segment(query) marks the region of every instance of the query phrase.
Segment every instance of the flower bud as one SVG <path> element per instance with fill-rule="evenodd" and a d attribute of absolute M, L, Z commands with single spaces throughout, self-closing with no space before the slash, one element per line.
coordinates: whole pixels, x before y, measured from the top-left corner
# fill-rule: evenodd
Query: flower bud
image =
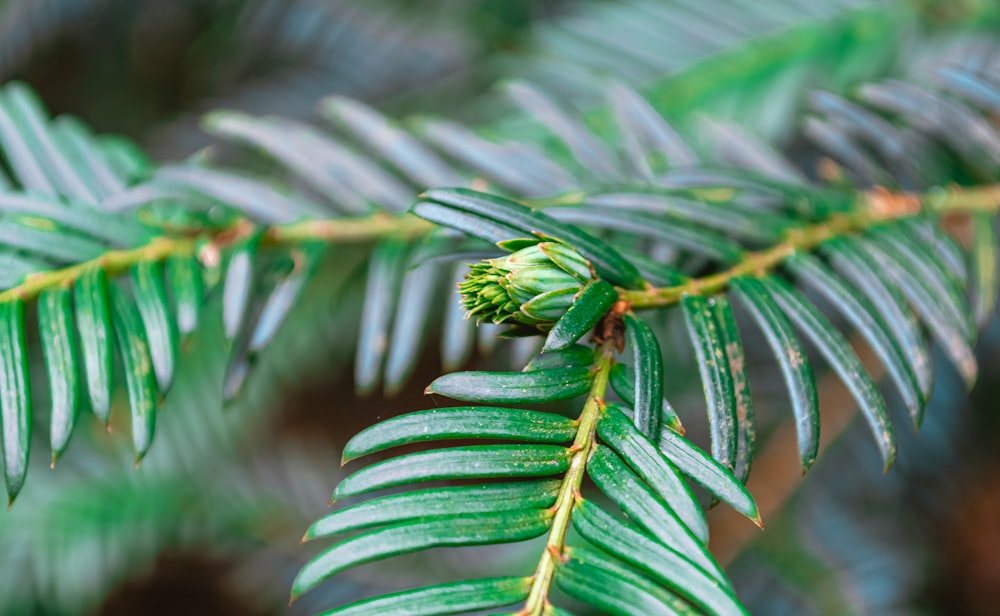
<path fill-rule="evenodd" d="M 486 260 L 471 266 L 459 288 L 463 304 L 469 315 L 475 317 L 481 322 L 505 323 L 510 321 L 547 331 L 568 309 L 583 286 L 594 277 L 590 263 L 569 246 L 555 241 L 543 241 L 521 249 L 504 257 Z"/>

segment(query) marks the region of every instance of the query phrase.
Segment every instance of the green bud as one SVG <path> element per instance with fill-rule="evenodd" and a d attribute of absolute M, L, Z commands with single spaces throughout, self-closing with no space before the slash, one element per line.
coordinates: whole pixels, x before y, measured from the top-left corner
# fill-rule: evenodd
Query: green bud
<path fill-rule="evenodd" d="M 510 321 L 532 326 L 544 331 L 550 329 L 572 304 L 577 294 L 594 276 L 590 263 L 569 246 L 556 241 L 545 241 L 527 244 L 528 240 L 518 240 L 503 245 L 522 246 L 518 250 L 502 258 L 490 259 L 470 266 L 465 279 L 458 285 L 464 306 L 470 316 L 474 316 L 481 322 L 504 323 Z"/>

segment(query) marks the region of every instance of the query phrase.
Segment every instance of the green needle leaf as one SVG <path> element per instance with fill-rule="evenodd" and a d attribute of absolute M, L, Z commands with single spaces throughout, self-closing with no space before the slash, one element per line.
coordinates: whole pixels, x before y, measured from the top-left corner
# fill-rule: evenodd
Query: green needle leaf
<path fill-rule="evenodd" d="M 764 285 L 759 280 L 752 278 L 736 278 L 731 283 L 731 292 L 748 311 L 764 335 L 779 364 L 792 406 L 798 442 L 799 459 L 804 470 L 808 470 L 817 458 L 819 444 L 819 408 L 814 376 L 806 353 L 800 345 L 791 325 Z"/>
<path fill-rule="evenodd" d="M 708 542 L 708 527 L 703 510 L 677 471 L 648 438 L 637 429 L 620 410 L 613 408 L 600 418 L 597 428 L 597 433 L 606 444 L 623 458 L 664 502 L 668 503 L 687 528 L 702 542 Z"/>
<path fill-rule="evenodd" d="M 602 280 L 593 280 L 585 286 L 573 303 L 556 323 L 550 331 L 543 347 L 543 352 L 548 352 L 562 350 L 573 344 L 593 329 L 598 322 L 611 308 L 617 300 L 618 294 L 613 286 Z"/>
<path fill-rule="evenodd" d="M 450 226 L 452 220 L 471 217 L 485 219 L 515 228 L 518 232 L 502 239 L 541 236 L 558 239 L 571 246 L 592 264 L 600 278 L 607 280 L 611 284 L 628 288 L 642 288 L 644 282 L 638 270 L 605 242 L 572 226 L 560 223 L 545 214 L 504 198 L 461 188 L 439 188 L 424 192 L 419 203 L 432 202 L 447 206 L 451 213 L 444 212 L 445 216 L 438 219 L 429 217 L 430 211 L 415 206 L 414 213 L 429 220 Z M 480 236 L 490 241 L 492 237 Z"/>
<path fill-rule="evenodd" d="M 160 392 L 165 392 L 169 387 L 173 377 L 175 364 L 177 335 L 171 315 L 165 290 L 161 263 L 155 262 L 143 261 L 133 266 L 132 275 L 134 295 L 149 346 L 155 375 Z"/>
<path fill-rule="evenodd" d="M 533 579 L 529 577 L 509 577 L 474 580 L 436 585 L 391 594 L 359 602 L 321 613 L 320 616 L 382 616 L 390 613 L 396 616 L 434 616 L 465 613 L 502 607 L 524 600 L 528 595 Z"/>
<path fill-rule="evenodd" d="M 864 251 L 859 249 L 856 242 L 841 238 L 824 244 L 823 249 L 832 266 L 859 291 L 864 294 L 877 309 L 909 361 L 918 380 L 922 396 L 926 399 L 930 396 L 933 385 L 932 361 L 923 331 L 906 298 L 899 289 L 884 278 L 884 273 L 878 270 L 878 266 Z"/>
<path fill-rule="evenodd" d="M 172 256 L 167 263 L 167 275 L 171 292 L 175 302 L 177 327 L 181 335 L 189 335 L 196 329 L 204 293 L 201 269 L 197 259 L 190 256 Z"/>
<path fill-rule="evenodd" d="M 812 304 L 783 280 L 773 277 L 766 277 L 759 280 L 804 335 L 810 338 L 850 391 L 869 424 L 883 460 L 885 470 L 890 467 L 895 458 L 896 446 L 894 432 L 882 396 L 847 341 Z"/>
<path fill-rule="evenodd" d="M 635 378 L 633 394 L 634 406 L 634 422 L 639 431 L 648 437 L 654 437 L 658 434 L 663 404 L 662 386 L 663 382 L 663 368 L 661 352 L 657 339 L 649 327 L 645 322 L 630 314 L 624 314 L 624 319 L 628 343 L 632 350 Z"/>
<path fill-rule="evenodd" d="M 597 445 L 587 465 L 588 474 L 599 489 L 621 508 L 632 521 L 641 526 L 665 546 L 687 555 L 691 560 L 719 581 L 725 581 L 725 575 L 708 552 L 706 545 L 686 527 L 669 505 L 662 500 L 628 468 L 620 458 L 607 447 Z"/>
<path fill-rule="evenodd" d="M 107 276 L 103 269 L 93 269 L 81 275 L 76 281 L 74 291 L 76 318 L 90 407 L 99 420 L 106 424 L 110 414 L 112 355 L 112 342 L 113 338 L 110 311 L 110 302 Z"/>
<path fill-rule="evenodd" d="M 610 384 L 615 393 L 631 408 L 635 404 L 635 380 L 631 374 L 630 367 L 623 364 L 615 364 L 612 368 L 610 375 Z M 684 429 L 679 418 L 667 399 L 663 398 L 661 402 L 661 423 L 679 433 L 684 434 Z"/>
<path fill-rule="evenodd" d="M 334 499 L 339 499 L 389 487 L 417 482 L 444 479 L 495 477 L 532 477 L 554 475 L 567 470 L 571 453 L 567 448 L 554 445 L 485 445 L 442 449 L 409 454 L 374 464 L 347 477 L 335 488 Z"/>
<path fill-rule="evenodd" d="M 619 520 L 595 503 L 584 500 L 576 503 L 576 514 L 573 518 L 574 526 L 582 537 L 597 547 L 652 576 L 655 581 L 688 600 L 706 612 L 712 614 L 749 614 L 736 597 L 729 586 L 713 578 L 683 555 L 654 541 L 627 523 Z"/>
<path fill-rule="evenodd" d="M 737 446 L 734 474 L 741 482 L 745 482 L 750 473 L 755 445 L 754 411 L 744 353 L 736 319 L 728 298 L 724 295 L 714 296 L 715 315 L 734 384 L 738 431 Z"/>
<path fill-rule="evenodd" d="M 73 333 L 74 327 L 71 291 L 65 287 L 45 290 L 38 298 L 39 333 L 48 376 L 52 410 L 51 414 L 50 437 L 53 465 L 68 444 L 77 420 L 80 394 L 80 385 L 78 377 L 78 354 Z"/>
<path fill-rule="evenodd" d="M 310 561 L 300 570 L 292 586 L 292 601 L 330 577 L 354 566 L 388 557 L 436 547 L 495 544 L 531 539 L 547 531 L 552 515 L 548 510 L 528 510 L 485 514 L 454 516 L 406 522 L 354 536 L 328 549 Z"/>
<path fill-rule="evenodd" d="M 594 350 L 590 347 L 578 343 L 561 350 L 541 353 L 533 358 L 525 367 L 525 371 L 541 370 L 568 367 L 591 367 L 594 362 Z"/>
<path fill-rule="evenodd" d="M 608 613 L 623 616 L 696 616 L 699 611 L 648 578 L 596 552 L 583 548 L 568 548 L 565 561 L 558 566 L 555 578 L 557 585 L 569 595 Z"/>
<path fill-rule="evenodd" d="M 733 474 L 730 470 L 720 464 L 708 454 L 697 447 L 687 439 L 669 428 L 660 431 L 659 448 L 670 462 L 682 473 L 700 485 L 716 498 L 760 525 L 760 519 L 757 507 L 752 496 L 747 489 Z M 607 405 L 609 415 L 613 412 L 623 413 L 627 411 L 615 402 Z"/>
<path fill-rule="evenodd" d="M 915 372 L 901 347 L 897 345 L 878 313 L 877 308 L 868 301 L 866 297 L 850 287 L 816 258 L 805 254 L 797 254 L 784 261 L 801 284 L 827 299 L 856 328 L 875 352 L 889 373 L 910 413 L 919 427 L 919 418 L 926 401 L 921 393 Z"/>
<path fill-rule="evenodd" d="M 410 519 L 516 510 L 548 508 L 554 504 L 561 482 L 557 480 L 545 480 L 471 486 L 436 488 L 417 490 L 373 499 L 328 514 L 311 525 L 303 537 L 304 541 L 397 522 Z"/>
<path fill-rule="evenodd" d="M 853 245 L 866 254 L 868 258 L 876 262 L 881 271 L 892 280 L 909 301 L 935 339 L 959 372 L 968 389 L 973 386 L 978 376 L 978 365 L 974 354 L 967 340 L 967 329 L 961 320 L 955 318 L 952 310 L 945 307 L 941 296 L 924 280 L 907 266 L 900 263 L 881 243 L 861 240 L 853 240 Z"/>
<path fill-rule="evenodd" d="M 439 377 L 428 386 L 424 393 L 442 395 L 459 400 L 489 403 L 539 403 L 570 399 L 586 393 L 590 387 L 592 375 L 589 367 L 568 367 L 524 372 L 456 372 Z"/>
<path fill-rule="evenodd" d="M 8 496 L 8 505 L 12 504 L 22 487 L 25 479 L 30 448 L 32 421 L 32 401 L 28 371 L 28 360 L 25 339 L 24 308 L 23 300 L 17 299 L 0 304 L 0 391 L 0 415 L 2 419 L 2 429 L 5 482 Z"/>
<path fill-rule="evenodd" d="M 732 469 L 735 465 L 738 435 L 737 424 L 736 393 L 725 348 L 714 313 L 713 300 L 698 296 L 685 296 L 681 302 L 689 336 L 694 347 L 696 359 L 701 376 L 708 413 L 713 456 L 725 466 Z"/>
<path fill-rule="evenodd" d="M 345 446 L 342 459 L 344 463 L 365 455 L 404 444 L 435 440 L 456 439 L 497 439 L 533 442 L 565 443 L 573 440 L 577 429 L 577 422 L 559 415 L 529 410 L 493 407 L 454 407 L 414 412 L 386 420 L 364 430 L 351 439 Z"/>
<path fill-rule="evenodd" d="M 114 287 L 111 291 L 115 338 L 122 361 L 131 414 L 133 445 L 135 449 L 137 464 L 146 453 L 152 441 L 154 433 L 157 402 L 155 378 L 148 342 L 144 336 L 141 319 L 137 308 L 121 289 Z"/>

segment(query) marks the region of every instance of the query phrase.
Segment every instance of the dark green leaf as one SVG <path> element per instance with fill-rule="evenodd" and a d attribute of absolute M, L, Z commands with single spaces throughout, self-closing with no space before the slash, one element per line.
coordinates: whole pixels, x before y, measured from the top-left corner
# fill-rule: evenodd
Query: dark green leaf
<path fill-rule="evenodd" d="M 373 499 L 328 514 L 311 525 L 305 534 L 303 541 L 412 519 L 496 512 L 510 510 L 541 509 L 554 505 L 561 483 L 558 479 L 511 483 L 425 489 L 406 492 Z"/>
<path fill-rule="evenodd" d="M 594 350 L 590 347 L 580 344 L 575 344 L 558 351 L 543 352 L 532 359 L 525 367 L 525 371 L 541 370 L 566 367 L 591 367 L 594 362 Z"/>
<path fill-rule="evenodd" d="M 565 561 L 558 565 L 555 577 L 556 584 L 569 595 L 610 614 L 617 616 L 676 616 L 697 615 L 699 611 L 648 578 L 596 552 L 582 548 L 568 548 Z"/>
<path fill-rule="evenodd" d="M 659 194 L 627 193 L 612 193 L 588 197 L 586 203 L 613 211 L 617 209 L 643 212 L 650 215 L 686 221 L 690 225 L 699 225 L 724 233 L 728 236 L 759 241 L 775 242 L 780 241 L 781 233 L 789 224 L 788 219 L 766 212 L 749 212 L 730 207 L 726 204 L 719 205 Z M 727 242 L 729 249 L 738 247 L 731 242 Z"/>
<path fill-rule="evenodd" d="M 574 206 L 547 209 L 547 214 L 560 222 L 589 226 L 599 229 L 618 231 L 626 234 L 658 240 L 685 250 L 725 264 L 738 262 L 743 252 L 739 245 L 719 233 L 688 222 L 638 211 L 601 207 Z"/>
<path fill-rule="evenodd" d="M 636 385 L 629 366 L 622 364 L 615 364 L 612 368 L 610 375 L 610 383 L 613 390 L 629 407 L 629 413 L 635 414 L 630 410 L 634 403 Z M 664 397 L 661 404 L 661 424 L 665 425 L 671 429 L 680 433 L 684 432 L 681 422 L 675 411 L 668 401 Z"/>
<path fill-rule="evenodd" d="M 516 228 L 519 232 L 503 239 L 531 236 L 542 236 L 559 239 L 572 247 L 591 263 L 600 277 L 612 284 L 629 288 L 642 288 L 644 282 L 637 269 L 603 241 L 569 225 L 563 225 L 541 212 L 535 211 L 510 200 L 466 189 L 456 188 L 443 188 L 428 191 L 422 195 L 419 204 L 429 201 L 447 206 L 454 212 L 483 218 Z M 431 219 L 419 210 L 414 210 L 417 214 L 435 222 L 448 222 Z"/>
<path fill-rule="evenodd" d="M 0 303 L 0 414 L 2 418 L 3 446 L 5 481 L 9 503 L 12 503 L 22 488 L 25 479 L 30 448 L 32 421 L 32 401 L 28 369 L 27 349 L 25 339 L 24 308 L 22 299 Z"/>
<path fill-rule="evenodd" d="M 815 379 L 806 353 L 800 345 L 789 321 L 765 286 L 757 278 L 735 278 L 731 283 L 731 291 L 748 311 L 764 335 L 779 364 L 791 401 L 797 434 L 799 458 L 803 469 L 809 469 L 817 457 L 819 442 L 819 413 Z"/>
<path fill-rule="evenodd" d="M 865 295 L 876 308 L 895 338 L 898 345 L 903 348 L 917 378 L 922 396 L 929 398 L 933 385 L 932 362 L 923 332 L 905 297 L 897 287 L 887 282 L 877 264 L 853 241 L 838 239 L 824 244 L 823 250 L 836 270 L 854 285 L 857 290 Z"/>
<path fill-rule="evenodd" d="M 557 351 L 564 349 L 573 344 L 593 329 L 598 322 L 617 301 L 618 294 L 613 286 L 602 280 L 595 280 L 588 283 L 575 299 L 573 303 L 556 323 L 550 331 L 543 347 L 543 352 Z"/>
<path fill-rule="evenodd" d="M 686 555 L 696 564 L 704 569 L 713 577 L 721 581 L 725 580 L 724 574 L 707 550 L 706 546 L 687 528 L 670 507 L 633 473 L 615 453 L 606 446 L 596 445 L 587 465 L 588 474 L 599 489 L 621 508 L 631 520 L 642 527 L 664 545 Z"/>
<path fill-rule="evenodd" d="M 968 279 L 968 274 L 965 256 L 962 249 L 954 239 L 942 228 L 941 221 L 933 218 L 925 217 L 911 218 L 899 219 L 899 228 L 912 242 L 930 247 L 931 253 L 938 261 L 953 283 L 957 284 L 959 290 L 965 286 Z"/>
<path fill-rule="evenodd" d="M 724 345 L 714 313 L 713 300 L 698 296 L 685 296 L 681 302 L 687 328 L 694 350 L 703 386 L 709 420 L 713 456 L 729 469 L 734 468 L 738 441 L 736 397 L 735 389 Z"/>
<path fill-rule="evenodd" d="M 736 419 L 738 431 L 737 446 L 734 474 L 740 481 L 745 483 L 751 468 L 755 445 L 754 411 L 744 353 L 736 319 L 728 298 L 724 295 L 714 296 L 714 306 L 716 321 L 723 344 L 733 380 L 737 414 Z"/>
<path fill-rule="evenodd" d="M 432 382 L 424 392 L 438 394 L 459 400 L 489 403 L 537 403 L 569 399 L 587 393 L 593 378 L 589 367 L 569 367 L 523 372 L 458 372 L 445 375 Z"/>
<path fill-rule="evenodd" d="M 335 545 L 308 562 L 297 575 L 292 587 L 292 601 L 335 574 L 360 564 L 398 555 L 436 547 L 491 544 L 518 541 L 536 537 L 547 531 L 552 514 L 547 509 L 455 516 L 406 522 L 357 535 Z"/>
<path fill-rule="evenodd" d="M 804 335 L 810 339 L 848 388 L 869 424 L 887 470 L 895 458 L 896 446 L 894 432 L 882 396 L 847 341 L 818 310 L 783 280 L 773 277 L 766 277 L 759 280 Z"/>
<path fill-rule="evenodd" d="M 945 308 L 941 296 L 914 271 L 907 266 L 903 265 L 878 242 L 855 240 L 854 245 L 879 265 L 880 271 L 891 279 L 911 303 L 923 322 L 956 368 L 968 388 L 974 386 L 978 373 L 978 365 L 974 354 L 967 340 L 967 331 L 963 321 L 956 319 L 950 310 Z"/>
<path fill-rule="evenodd" d="M 137 308 L 119 287 L 112 287 L 111 292 L 115 338 L 122 361 L 128 395 L 132 428 L 133 445 L 136 452 L 136 464 L 145 455 L 153 439 L 157 404 L 157 396 L 154 372 L 148 342 L 144 335 L 142 322 Z"/>
<path fill-rule="evenodd" d="M 662 388 L 663 384 L 663 368 L 661 352 L 657 339 L 647 324 L 631 314 L 624 314 L 627 340 L 632 351 L 635 380 L 633 394 L 634 414 L 633 421 L 640 432 L 648 437 L 654 437 L 658 434 L 663 404 Z"/>
<path fill-rule="evenodd" d="M 176 352 L 176 336 L 175 326 L 171 317 L 163 277 L 162 267 L 159 262 L 141 261 L 132 268 L 132 279 L 135 298 L 150 351 L 159 391 L 164 392 L 169 388 L 174 372 Z"/>
<path fill-rule="evenodd" d="M 54 288 L 42 292 L 38 299 L 38 324 L 43 355 L 47 369 L 52 410 L 51 414 L 50 437 L 53 465 L 69 443 L 78 415 L 80 387 L 78 376 L 78 355 L 74 335 L 73 309 L 71 291 L 66 288 Z"/>
<path fill-rule="evenodd" d="M 702 509 L 677 471 L 649 439 L 636 428 L 620 410 L 612 408 L 598 420 L 597 433 L 608 446 L 621 456 L 663 501 L 669 505 L 689 530 L 702 542 L 708 542 L 708 526 Z"/>
<path fill-rule="evenodd" d="M 334 499 L 339 499 L 389 487 L 425 481 L 444 479 L 495 477 L 534 477 L 558 474 L 568 468 L 571 455 L 566 447 L 545 444 L 541 445 L 489 445 L 458 447 L 419 452 L 398 457 L 374 464 L 345 478 L 335 489 Z"/>
<path fill-rule="evenodd" d="M 963 291 L 963 282 L 951 274 L 935 255 L 928 251 L 925 245 L 903 230 L 888 227 L 879 230 L 869 242 L 876 245 L 887 255 L 918 278 L 937 299 L 937 303 L 964 332 L 966 341 L 973 339 L 976 333 Z"/>
<path fill-rule="evenodd" d="M 577 502 L 573 520 L 574 526 L 584 539 L 612 555 L 652 576 L 656 582 L 683 597 L 709 614 L 750 614 L 734 595 L 729 585 L 713 578 L 683 555 L 656 542 L 627 523 L 620 521 L 593 502 L 583 500 Z"/>
<path fill-rule="evenodd" d="M 102 422 L 107 423 L 110 412 L 112 356 L 112 331 L 108 282 L 106 273 L 102 269 L 96 268 L 83 273 L 77 280 L 74 288 L 75 310 L 89 401 L 92 411 Z"/>
<path fill-rule="evenodd" d="M 430 201 L 419 201 L 410 209 L 414 215 L 434 223 L 445 226 L 482 239 L 493 244 L 499 244 L 506 240 L 519 237 L 524 234 L 519 228 L 486 218 L 478 215 L 456 210 L 449 206 Z"/>
<path fill-rule="evenodd" d="M 383 616 L 390 613 L 396 616 L 440 616 L 465 613 L 496 608 L 516 603 L 526 599 L 532 584 L 532 577 L 508 577 L 456 582 L 403 591 L 359 602 L 321 613 L 320 616 Z"/>
<path fill-rule="evenodd" d="M 352 438 L 345 446 L 343 454 L 344 462 L 385 449 L 405 444 L 432 440 L 477 438 L 560 443 L 572 441 L 577 431 L 577 423 L 563 416 L 531 410 L 491 407 L 454 407 L 414 412 L 383 421 L 364 430 Z"/>
<path fill-rule="evenodd" d="M 727 504 L 759 525 L 760 521 L 759 512 L 752 496 L 743 484 L 726 468 L 683 436 L 670 429 L 663 429 L 660 433 L 659 448 L 671 463 L 681 472 L 704 488 L 717 499 Z M 609 413 L 613 409 L 619 412 L 625 412 L 618 404 L 608 403 Z"/>
<path fill-rule="evenodd" d="M 910 413 L 919 427 L 919 418 L 926 401 L 921 392 L 916 375 L 906 354 L 891 336 L 876 307 L 868 301 L 866 297 L 850 287 L 816 258 L 806 254 L 796 254 L 785 261 L 785 265 L 793 272 L 800 283 L 828 300 L 857 329 L 874 351 L 889 373 Z"/>

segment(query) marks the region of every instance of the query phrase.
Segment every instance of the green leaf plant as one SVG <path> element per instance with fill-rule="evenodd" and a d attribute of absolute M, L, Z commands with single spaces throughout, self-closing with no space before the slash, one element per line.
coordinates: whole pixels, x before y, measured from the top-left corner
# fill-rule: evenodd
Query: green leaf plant
<path fill-rule="evenodd" d="M 512 85 L 512 96 L 536 121 L 518 141 L 496 143 L 452 122 L 437 120 L 410 130 L 357 101 L 331 96 L 320 109 L 339 134 L 285 119 L 219 111 L 204 121 L 209 133 L 247 145 L 272 165 L 254 176 L 226 168 L 210 150 L 182 164 L 154 165 L 121 139 L 95 136 L 73 118 L 49 118 L 29 88 L 13 83 L 0 90 L 0 264 L 0 418 L 7 495 L 12 503 L 26 479 L 37 400 L 48 402 L 52 462 L 67 448 L 83 410 L 130 435 L 137 463 L 153 444 L 160 401 L 168 395 L 186 337 L 202 322 L 205 297 L 218 293 L 227 348 L 225 396 L 234 398 L 324 258 L 347 269 L 343 249 L 364 253 L 352 266 L 365 285 L 360 316 L 345 331 L 357 330 L 354 376 L 359 393 L 398 392 L 421 356 L 427 331 L 440 330 L 444 374 L 425 391 L 468 404 L 401 415 L 366 428 L 345 446 L 344 464 L 378 453 L 383 459 L 351 473 L 333 492 L 338 508 L 311 526 L 304 538 L 332 540 L 332 545 L 304 566 L 293 585 L 292 599 L 356 565 L 432 548 L 540 540 L 535 569 L 396 592 L 332 609 L 329 614 L 445 614 L 512 607 L 519 615 L 570 614 L 582 604 L 616 615 L 747 613 L 708 547 L 708 524 L 693 485 L 760 525 L 759 510 L 743 484 L 753 468 L 755 419 L 738 313 L 760 330 L 788 389 L 802 471 L 813 465 L 819 450 L 819 410 L 811 350 L 841 378 L 870 428 L 886 470 L 896 455 L 894 428 L 877 385 L 856 356 L 842 322 L 876 353 L 917 428 L 933 385 L 928 335 L 971 388 L 978 373 L 972 346 L 997 300 L 995 216 L 1000 209 L 1000 137 L 992 120 L 1000 108 L 1000 79 L 990 72 L 951 67 L 935 71 L 935 85 L 888 80 L 864 84 L 846 96 L 818 90 L 802 130 L 823 162 L 807 176 L 791 162 L 734 129 L 714 127 L 717 158 L 673 128 L 655 105 L 627 86 L 615 85 L 609 106 L 590 120 L 618 123 L 602 140 L 587 122 L 526 83 Z M 681 321 L 703 388 L 709 429 L 708 452 L 689 440 L 664 384 L 664 358 L 680 351 L 662 326 L 661 314 Z M 461 371 L 473 351 L 473 320 L 526 342 L 530 358 L 505 371 Z M 31 375 L 34 356 L 42 358 L 47 388 Z M 431 307 L 444 296 L 450 301 L 440 320 Z M 555 412 L 552 401 L 576 410 L 568 417 Z M 439 282 L 456 279 L 459 299 Z"/>
<path fill-rule="evenodd" d="M 565 595 L 606 612 L 618 614 L 747 614 L 707 547 L 708 527 L 689 484 L 696 484 L 760 525 L 759 510 L 742 484 L 752 460 L 752 412 L 740 338 L 729 299 L 746 308 L 774 351 L 791 395 L 803 469 L 809 469 L 818 451 L 818 406 L 813 372 L 796 332 L 808 339 L 845 383 L 870 426 L 887 470 L 895 456 L 895 439 L 884 401 L 844 336 L 786 277 L 803 278 L 831 299 L 879 354 L 917 422 L 927 394 L 917 377 L 919 353 L 910 352 L 869 291 L 849 285 L 834 268 L 811 254 L 852 255 L 845 243 L 868 246 L 868 238 L 926 216 L 997 211 L 1000 191 L 989 186 L 916 194 L 860 193 L 854 202 L 823 214 L 820 222 L 788 228 L 781 239 L 764 249 L 742 252 L 725 269 L 665 286 L 652 285 L 613 247 L 585 231 L 513 201 L 464 189 L 437 189 L 423 194 L 414 212 L 493 242 L 511 254 L 472 265 L 459 290 L 472 317 L 512 325 L 512 335 L 545 334 L 543 351 L 520 372 L 457 372 L 437 378 L 426 392 L 478 405 L 415 412 L 382 422 L 359 433 L 345 448 L 344 463 L 407 444 L 424 443 L 435 448 L 395 456 L 354 472 L 335 489 L 334 502 L 388 488 L 407 489 L 336 510 L 311 526 L 304 539 L 334 538 L 334 544 L 303 567 L 293 586 L 292 599 L 351 566 L 431 547 L 508 543 L 546 536 L 535 572 L 529 577 L 503 577 L 432 586 L 371 599 L 333 610 L 327 614 L 374 614 L 390 608 L 413 614 L 447 614 L 521 604 L 518 615 L 569 613 L 552 601 Z M 656 334 L 641 316 L 656 310 L 682 311 L 704 382 L 711 432 L 711 455 L 688 441 L 662 391 L 662 358 Z M 571 419 L 545 411 L 484 405 L 506 404 L 530 406 L 582 398 L 579 414 Z M 447 447 L 450 439 L 502 441 L 507 443 Z M 851 263 L 886 280 L 866 259 L 852 259 Z M 610 402 L 614 374 L 620 375 L 620 402 Z M 589 289 L 600 281 L 611 290 L 594 295 Z M 964 348 L 970 329 L 956 322 Z M 548 305 L 547 298 L 572 297 Z M 972 316 L 963 298 L 960 310 Z"/>

